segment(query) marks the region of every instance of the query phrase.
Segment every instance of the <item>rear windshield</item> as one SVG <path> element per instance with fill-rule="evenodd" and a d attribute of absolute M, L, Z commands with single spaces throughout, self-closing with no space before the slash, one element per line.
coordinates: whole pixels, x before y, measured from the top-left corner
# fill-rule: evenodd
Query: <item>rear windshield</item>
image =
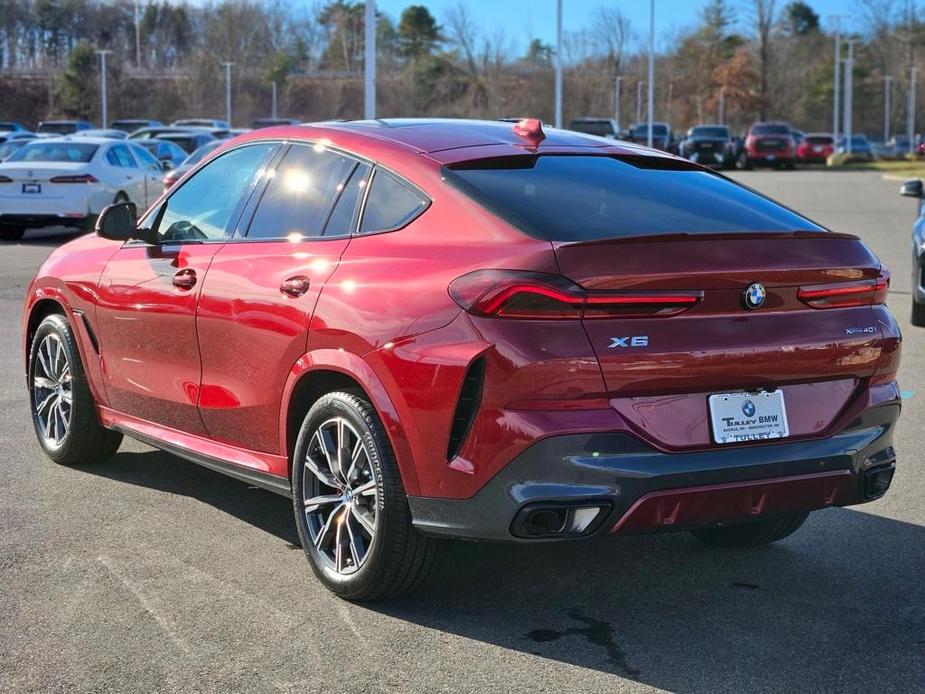
<path fill-rule="evenodd" d="M 587 134 L 599 136 L 614 135 L 614 130 L 610 122 L 606 121 L 573 121 L 570 125 L 570 130 Z"/>
<path fill-rule="evenodd" d="M 668 158 L 545 155 L 536 157 L 518 157 L 470 162 L 445 171 L 448 181 L 484 206 L 532 236 L 552 241 L 586 241 L 655 234 L 821 230 L 819 226 L 768 199 L 714 173 Z"/>
<path fill-rule="evenodd" d="M 666 136 L 668 133 L 668 129 L 666 125 L 662 124 L 653 124 L 653 136 Z M 648 133 L 648 125 L 645 124 L 635 126 L 634 131 L 634 137 L 647 137 Z"/>
<path fill-rule="evenodd" d="M 722 127 L 715 127 L 706 126 L 702 127 L 694 127 L 691 133 L 693 137 L 718 138 L 729 138 L 729 133 L 728 128 Z"/>
<path fill-rule="evenodd" d="M 17 150 L 9 157 L 8 161 L 62 162 L 86 163 L 90 161 L 97 150 L 99 145 L 92 144 L 69 142 L 48 142 L 46 143 L 36 143 L 27 145 Z"/>
<path fill-rule="evenodd" d="M 76 131 L 77 129 L 76 125 L 71 123 L 43 123 L 38 126 L 37 132 L 43 133 L 66 134 L 70 134 Z"/>
<path fill-rule="evenodd" d="M 791 135 L 791 131 L 789 127 L 783 124 L 760 124 L 752 126 L 751 130 L 751 134 L 756 135 Z"/>
<path fill-rule="evenodd" d="M 162 136 L 162 139 L 164 139 L 174 143 L 186 152 L 191 152 L 195 150 L 199 140 L 194 136 L 190 136 L 186 137 L 182 136 Z"/>

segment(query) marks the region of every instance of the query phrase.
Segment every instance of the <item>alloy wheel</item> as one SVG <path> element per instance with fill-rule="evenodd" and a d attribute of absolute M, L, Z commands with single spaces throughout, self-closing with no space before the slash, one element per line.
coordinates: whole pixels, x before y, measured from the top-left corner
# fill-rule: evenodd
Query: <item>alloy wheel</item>
<path fill-rule="evenodd" d="M 66 350 L 59 337 L 54 334 L 48 334 L 42 340 L 36 353 L 32 379 L 32 391 L 33 405 L 40 432 L 47 446 L 54 448 L 61 446 L 70 429 L 73 405 L 71 368 Z"/>
<path fill-rule="evenodd" d="M 313 433 L 303 462 L 305 469 L 302 485 L 305 518 L 311 541 L 323 562 L 337 573 L 346 575 L 356 572 L 364 563 L 375 536 L 378 493 L 376 480 L 367 446 L 358 431 L 343 417 L 335 417 L 322 422 Z"/>

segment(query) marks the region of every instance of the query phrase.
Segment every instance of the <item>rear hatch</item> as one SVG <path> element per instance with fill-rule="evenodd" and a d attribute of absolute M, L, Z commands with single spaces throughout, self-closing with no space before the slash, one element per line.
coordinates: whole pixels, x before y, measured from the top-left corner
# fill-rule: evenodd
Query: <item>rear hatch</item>
<path fill-rule="evenodd" d="M 88 164 L 81 162 L 11 162 L 0 167 L 0 197 L 25 201 L 45 201 L 57 199 L 73 194 L 76 184 L 84 185 L 98 183 L 88 172 Z"/>
<path fill-rule="evenodd" d="M 697 448 L 764 437 L 828 435 L 841 412 L 864 390 L 886 351 L 895 351 L 898 334 L 883 305 L 889 280 L 878 259 L 855 237 L 833 233 L 761 195 L 712 172 L 673 157 L 550 155 L 468 162 L 447 172 L 447 180 L 528 234 L 550 241 L 563 280 L 535 293 L 560 301 L 559 317 L 579 317 L 599 363 L 610 402 L 639 436 L 664 449 Z M 757 418 L 777 416 L 769 427 L 735 429 L 755 409 Z M 510 315 L 520 315 L 532 301 L 519 303 Z M 884 323 L 890 323 L 889 349 L 885 350 Z"/>
<path fill-rule="evenodd" d="M 631 424 L 655 442 L 670 449 L 713 444 L 710 396 L 742 392 L 781 392 L 788 436 L 810 436 L 824 431 L 877 369 L 882 352 L 881 325 L 871 305 L 874 288 L 885 294 L 885 282 L 879 261 L 857 238 L 823 232 L 685 235 L 554 245 L 561 273 L 589 291 L 589 296 L 653 295 L 666 303 L 637 307 L 634 313 L 610 316 L 587 313 L 583 323 L 599 361 L 613 407 Z M 757 298 L 763 286 L 763 301 L 750 308 L 748 290 Z M 687 303 L 670 304 L 672 296 Z"/>

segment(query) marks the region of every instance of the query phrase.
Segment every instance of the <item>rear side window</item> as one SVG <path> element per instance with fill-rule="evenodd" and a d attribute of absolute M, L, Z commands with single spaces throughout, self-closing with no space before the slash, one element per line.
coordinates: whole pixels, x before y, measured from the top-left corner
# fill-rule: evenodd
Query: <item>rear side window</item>
<path fill-rule="evenodd" d="M 359 163 L 344 186 L 324 228 L 324 235 L 329 237 L 349 235 L 353 230 L 357 207 L 367 184 L 371 166 L 365 163 Z"/>
<path fill-rule="evenodd" d="M 307 237 L 321 237 L 327 217 L 350 174 L 357 165 L 356 161 L 331 150 L 314 146 L 294 145 L 276 168 L 275 173 L 266 188 L 254 214 L 247 233 L 247 239 L 283 239 L 296 240 Z"/>
<path fill-rule="evenodd" d="M 379 168 L 373 178 L 364 209 L 362 223 L 360 229 L 360 233 L 370 233 L 397 229 L 407 224 L 425 210 L 429 203 L 428 199 L 421 193 L 395 176 Z"/>
<path fill-rule="evenodd" d="M 534 237 L 557 241 L 584 241 L 657 234 L 821 230 L 817 225 L 766 198 L 715 174 L 672 159 L 651 157 L 561 156 L 548 155 L 536 157 L 513 157 L 489 161 L 476 161 L 446 172 L 447 181 L 493 212 Z"/>
<path fill-rule="evenodd" d="M 127 147 L 123 145 L 118 145 L 110 148 L 106 156 L 108 162 L 114 166 L 126 168 L 135 168 L 136 164 Z"/>

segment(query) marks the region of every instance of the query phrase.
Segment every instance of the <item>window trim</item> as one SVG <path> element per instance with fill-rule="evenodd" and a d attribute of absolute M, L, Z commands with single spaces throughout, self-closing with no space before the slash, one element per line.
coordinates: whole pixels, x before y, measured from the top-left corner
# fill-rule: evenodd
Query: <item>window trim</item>
<path fill-rule="evenodd" d="M 352 236 L 361 237 L 372 236 L 399 231 L 405 228 L 415 221 L 434 204 L 432 198 L 418 186 L 403 176 L 386 167 L 381 166 L 377 163 L 373 167 L 369 177 L 358 216 Z M 362 230 L 362 223 L 365 216 L 368 199 L 380 169 L 393 177 L 419 195 L 422 200 L 423 204 L 418 211 L 399 224 L 389 228 L 364 232 Z"/>

